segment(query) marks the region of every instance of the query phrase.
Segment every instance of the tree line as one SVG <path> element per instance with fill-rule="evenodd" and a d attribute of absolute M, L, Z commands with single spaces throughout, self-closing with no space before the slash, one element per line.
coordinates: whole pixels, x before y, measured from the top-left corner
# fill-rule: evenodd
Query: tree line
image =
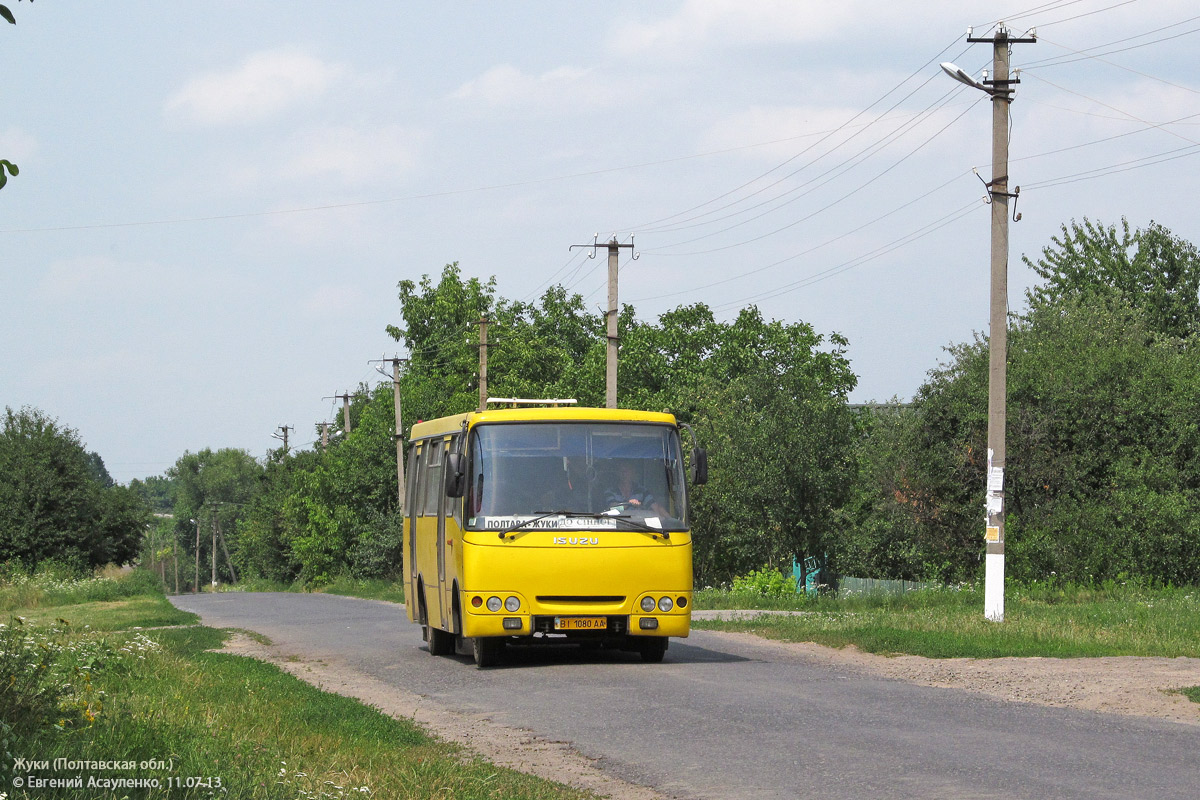
<path fill-rule="evenodd" d="M 792 560 L 814 555 L 840 574 L 945 581 L 975 580 L 981 569 L 986 444 L 987 338 L 951 345 L 909 404 L 848 405 L 856 381 L 843 336 L 818 333 L 808 324 L 766 320 L 753 306 L 722 322 L 705 305 L 693 303 L 644 322 L 626 305 L 620 315 L 619 405 L 672 412 L 693 427 L 710 455 L 710 483 L 693 490 L 696 585 L 717 585 L 766 565 L 790 569 Z M 1154 222 L 1141 230 L 1085 222 L 1066 224 L 1037 257 L 1024 259 L 1039 277 L 1020 312 L 1010 314 L 1006 547 L 1009 573 L 1020 580 L 1056 576 L 1086 582 L 1125 578 L 1186 584 L 1200 581 L 1200 257 L 1195 247 Z M 322 583 L 338 574 L 385 578 L 398 572 L 402 537 L 396 478 L 393 393 L 391 384 L 358 387 L 351 400 L 349 431 L 337 422 L 329 447 L 271 454 L 264 464 L 238 449 L 187 453 L 164 475 L 132 482 L 129 490 L 172 517 L 145 540 L 150 556 L 211 560 L 212 529 L 221 532 L 220 575 Z M 473 409 L 478 404 L 478 319 L 489 318 L 489 393 L 494 396 L 575 397 L 583 405 L 604 405 L 605 318 L 558 285 L 531 303 L 499 297 L 495 281 L 466 276 L 452 263 L 437 275 L 399 282 L 400 320 L 386 330 L 411 356 L 399 379 L 404 424 Z"/>

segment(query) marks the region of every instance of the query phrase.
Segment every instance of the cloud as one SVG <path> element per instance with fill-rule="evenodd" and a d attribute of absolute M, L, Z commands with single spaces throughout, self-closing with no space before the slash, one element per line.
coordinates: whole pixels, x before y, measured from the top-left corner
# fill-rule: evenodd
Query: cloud
<path fill-rule="evenodd" d="M 324 127 L 301 132 L 292 137 L 282 148 L 282 162 L 278 168 L 281 177 L 294 180 L 333 179 L 348 184 L 356 184 L 387 181 L 406 173 L 415 165 L 424 141 L 424 135 L 416 130 L 397 125 L 387 125 L 371 128 L 343 125 Z"/>
<path fill-rule="evenodd" d="M 491 108 L 504 107 L 553 106 L 568 102 L 577 102 L 582 98 L 594 98 L 597 89 L 590 70 L 564 66 L 536 75 L 530 75 L 510 65 L 504 64 L 492 68 L 478 77 L 465 83 L 451 95 L 455 99 L 481 103 Z"/>
<path fill-rule="evenodd" d="M 36 138 L 17 127 L 10 126 L 0 131 L 0 158 L 4 158 L 19 164 L 37 152 L 38 144 Z"/>
<path fill-rule="evenodd" d="M 815 41 L 830 36 L 854 21 L 858 13 L 852 3 L 799 3 L 794 0 L 687 0 L 674 15 L 651 21 L 626 21 L 616 26 L 610 41 L 612 49 L 625 55 L 651 54 L 669 58 L 710 48 L 775 43 Z"/>
<path fill-rule="evenodd" d="M 304 53 L 284 50 L 253 53 L 237 67 L 227 71 L 210 73 L 193 79 L 167 100 L 166 109 L 168 115 L 208 125 L 223 125 L 251 123 L 270 118 L 297 105 L 310 104 L 327 92 L 334 83 L 345 75 L 346 69 L 339 65 L 327 63 Z"/>

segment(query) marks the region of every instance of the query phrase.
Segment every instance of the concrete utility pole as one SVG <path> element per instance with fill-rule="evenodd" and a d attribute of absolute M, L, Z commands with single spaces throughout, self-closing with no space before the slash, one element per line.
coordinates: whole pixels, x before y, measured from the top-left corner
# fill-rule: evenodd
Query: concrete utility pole
<path fill-rule="evenodd" d="M 478 411 L 483 413 L 486 409 L 488 376 L 487 371 L 487 352 L 488 342 L 487 333 L 488 319 L 484 315 L 478 322 L 479 329 L 479 400 Z"/>
<path fill-rule="evenodd" d="M 197 517 L 194 521 L 196 525 L 195 567 L 195 572 L 193 588 L 194 592 L 199 593 L 200 591 L 199 577 L 200 563 L 200 555 L 201 525 L 199 513 Z"/>
<path fill-rule="evenodd" d="M 277 432 L 272 434 L 272 437 L 282 441 L 283 453 L 285 458 L 288 454 L 289 450 L 288 439 L 288 434 L 289 430 L 295 430 L 294 426 L 281 425 L 277 430 Z"/>
<path fill-rule="evenodd" d="M 217 531 L 222 551 L 224 555 L 230 572 L 232 583 L 236 583 L 238 581 L 235 568 L 231 558 L 218 519 Z"/>
<path fill-rule="evenodd" d="M 395 437 L 397 465 L 399 508 L 404 509 L 406 492 L 404 466 L 403 449 L 402 405 L 400 386 L 400 363 L 407 364 L 409 360 L 394 357 L 390 359 L 381 359 L 378 363 L 390 363 L 392 367 L 392 376 L 394 393 Z M 385 374 L 382 369 L 376 368 L 381 374 Z"/>
<path fill-rule="evenodd" d="M 214 592 L 216 591 L 217 583 L 217 525 L 216 510 L 214 507 L 212 519 L 212 544 L 211 551 L 212 555 L 211 562 L 211 584 Z"/>
<path fill-rule="evenodd" d="M 606 245 L 608 252 L 608 288 L 606 373 L 606 408 L 617 408 L 617 369 L 619 344 L 618 323 L 619 308 L 618 301 L 618 257 L 620 248 L 634 248 L 633 242 L 626 244 L 619 243 L 614 235 Z M 595 242 L 591 245 L 572 245 L 569 249 L 577 247 L 592 247 L 592 252 L 589 257 L 594 258 L 599 242 Z M 634 253 L 632 257 L 636 260 L 639 254 Z"/>
<path fill-rule="evenodd" d="M 329 424 L 328 422 L 320 422 L 321 434 L 321 441 L 322 451 L 327 450 L 328 446 L 329 436 L 328 432 Z"/>
<path fill-rule="evenodd" d="M 992 180 L 986 183 L 991 207 L 989 360 L 989 389 L 988 410 L 985 548 L 985 618 L 994 621 L 1004 621 L 1004 473 L 1006 453 L 1006 391 L 1008 294 L 1007 289 L 1009 199 L 1018 197 L 1019 187 L 1010 194 L 1008 172 L 1010 108 L 1018 79 L 1010 79 L 1010 45 L 1016 43 L 1033 43 L 1037 40 L 1032 30 L 1027 37 L 1012 37 L 1008 28 L 1001 22 L 992 38 L 973 38 L 968 28 L 968 42 L 993 44 L 992 80 L 975 81 L 952 64 L 943 64 L 942 68 L 955 79 L 988 93 L 993 103 L 992 150 Z"/>
<path fill-rule="evenodd" d="M 343 402 L 343 434 L 349 434 L 351 429 L 350 416 L 350 402 L 351 394 L 347 392 L 343 394 L 324 397 L 321 399 L 341 399 Z"/>

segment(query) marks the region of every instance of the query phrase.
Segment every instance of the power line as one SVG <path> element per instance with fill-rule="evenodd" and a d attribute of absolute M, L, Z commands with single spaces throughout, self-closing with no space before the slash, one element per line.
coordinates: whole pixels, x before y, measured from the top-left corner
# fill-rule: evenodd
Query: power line
<path fill-rule="evenodd" d="M 1123 2 L 1119 2 L 1104 8 L 1098 9 L 1073 16 L 1045 23 L 1038 23 L 1037 27 L 1042 28 L 1048 27 L 1059 24 L 1106 12 L 1114 9 L 1134 3 L 1140 0 L 1123 0 Z"/>
<path fill-rule="evenodd" d="M 878 248 L 829 268 L 789 283 L 711 308 L 716 313 L 747 305 L 758 300 L 780 296 L 823 281 L 893 252 L 961 219 L 983 205 L 976 201 L 972 202 L 941 218 Z"/>
<path fill-rule="evenodd" d="M 1094 60 L 1179 88 L 1195 93 L 1200 93 L 1195 89 L 1160 78 L 1156 76 L 1138 71 L 1104 59 L 1103 56 L 1125 52 L 1176 39 L 1199 32 L 1200 26 L 1174 35 L 1099 53 L 1088 52 L 1130 39 L 1125 39 L 1104 45 L 1100 45 L 1084 50 L 1076 50 L 1067 46 L 1040 37 L 1041 40 L 1071 52 L 1075 57 L 1060 56 L 1046 59 L 1026 65 L 1022 71 L 1039 70 L 1085 60 Z M 1194 17 L 1184 22 L 1193 22 L 1200 17 Z M 1142 34 L 1131 38 L 1139 38 Z M 1173 27 L 1182 23 L 1176 23 Z"/>
<path fill-rule="evenodd" d="M 1010 22 L 1039 14 L 1057 10 L 1071 5 L 1075 5 L 1085 0 L 1055 0 L 1024 11 L 1006 15 L 996 20 L 973 27 L 986 29 L 989 33 L 996 25 L 1006 21 Z"/>
<path fill-rule="evenodd" d="M 840 204 L 877 181 L 910 158 L 930 143 L 965 115 L 979 101 L 978 99 L 936 132 L 889 166 L 865 182 L 833 201 L 824 205 L 808 214 L 776 229 L 746 240 L 706 250 L 683 253 L 664 253 L 660 251 L 647 251 L 663 255 L 682 256 L 691 256 L 723 251 L 755 242 L 777 234 L 796 226 Z M 961 91 L 954 88 L 951 93 Z"/>
<path fill-rule="evenodd" d="M 834 173 L 833 177 L 792 199 L 783 202 L 770 209 L 741 222 L 703 236 L 665 246 L 664 249 L 690 243 L 722 233 L 760 218 L 796 201 L 853 169 L 891 141 L 900 138 L 948 103 L 948 98 L 955 93 L 951 91 L 913 115 L 899 128 L 888 133 L 812 179 L 760 202 L 732 213 L 701 223 L 650 230 L 660 232 L 668 232 L 712 224 L 744 214 L 794 194 L 817 181 Z M 803 166 L 755 193 L 756 194 L 798 174 L 826 156 L 849 143 L 855 137 L 852 136 L 825 153 L 813 159 Z M 930 82 L 933 76 L 928 79 L 899 101 L 890 109 L 870 124 L 872 125 L 882 121 L 902 103 Z M 742 200 L 720 207 L 709 214 L 728 208 L 755 195 L 751 195 Z M 697 219 L 708 214 L 690 218 Z"/>
<path fill-rule="evenodd" d="M 1152 123 L 1103 101 L 1064 87 L 1034 73 L 1032 77 L 1060 90 L 1087 100 L 1124 115 L 1133 120 L 1148 126 L 1161 129 L 1171 135 L 1193 144 L 1199 144 L 1194 140 L 1163 126 L 1170 123 Z"/>
<path fill-rule="evenodd" d="M 944 189 L 953 183 L 972 173 L 961 173 L 921 195 L 912 199 L 873 219 L 839 235 L 799 252 L 758 268 L 740 273 L 724 279 L 681 291 L 645 297 L 634 298 L 635 302 L 667 298 L 695 292 L 744 279 L 810 254 L 843 239 L 850 237 Z"/>
<path fill-rule="evenodd" d="M 1200 154 L 1200 143 L 1191 145 L 1157 154 L 1080 172 L 1028 184 L 1024 187 L 1028 192 L 1056 186 L 1084 181 L 1163 163 L 1194 155 Z"/>
<path fill-rule="evenodd" d="M 957 42 L 957 38 L 915 71 L 890 89 L 865 108 L 854 115 L 851 119 L 824 135 L 820 140 L 756 177 L 705 202 L 672 215 L 640 224 L 620 226 L 616 229 L 643 231 L 653 230 L 655 226 L 696 211 L 726 198 L 769 176 L 802 156 L 810 150 L 853 124 L 857 120 L 900 88 L 921 73 L 945 54 Z M 777 181 L 749 195 L 750 198 L 780 181 Z"/>
<path fill-rule="evenodd" d="M 819 134 L 808 133 L 796 136 L 663 159 L 519 181 L 377 199 L 259 211 L 129 221 L 22 228 L 0 229 L 0 235 L 26 233 L 46 233 L 203 223 L 267 217 L 384 205 L 495 191 L 586 178 L 617 172 L 649 168 L 763 147 L 767 147 Z"/>

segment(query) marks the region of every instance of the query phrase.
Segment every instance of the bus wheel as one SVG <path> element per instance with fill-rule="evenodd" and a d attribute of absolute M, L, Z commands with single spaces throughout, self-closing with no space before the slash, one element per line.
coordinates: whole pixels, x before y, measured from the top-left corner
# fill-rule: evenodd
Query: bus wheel
<path fill-rule="evenodd" d="M 504 638 L 494 637 L 474 637 L 473 642 L 473 655 L 477 668 L 481 669 L 496 666 L 502 659 L 505 643 Z"/>
<path fill-rule="evenodd" d="M 433 626 L 428 626 L 428 645 L 429 653 L 434 656 L 443 656 L 452 654 L 454 651 L 454 635 Z"/>
<path fill-rule="evenodd" d="M 663 660 L 668 644 L 668 637 L 652 637 L 644 639 L 641 643 L 639 650 L 643 662 L 650 663 L 659 663 Z"/>

